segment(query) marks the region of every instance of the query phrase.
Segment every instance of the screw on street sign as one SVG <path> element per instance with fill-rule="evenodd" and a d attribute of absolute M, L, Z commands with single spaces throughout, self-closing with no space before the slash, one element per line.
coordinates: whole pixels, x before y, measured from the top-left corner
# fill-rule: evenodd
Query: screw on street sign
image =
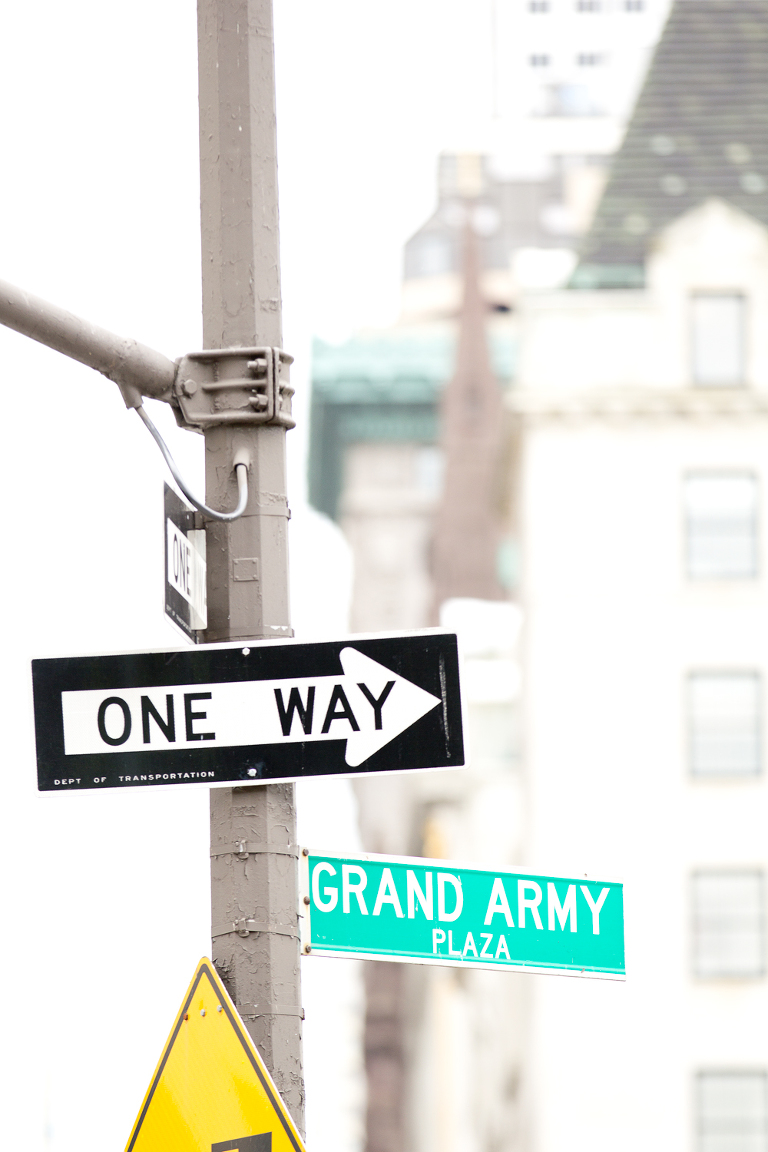
<path fill-rule="evenodd" d="M 625 976 L 622 884 L 459 865 L 450 861 L 368 855 L 349 857 L 304 850 L 301 856 L 302 895 L 300 917 L 303 952 L 314 955 L 532 972 L 621 979 Z"/>
<path fill-rule="evenodd" d="M 259 1054 L 210 960 L 201 959 L 180 1009 L 127 1144 L 127 1152 L 305 1152 L 301 1138 Z"/>
<path fill-rule="evenodd" d="M 457 645 L 454 634 L 430 632 L 309 644 L 274 640 L 243 645 L 203 645 L 183 651 L 35 660 L 32 665 L 39 789 L 52 790 L 192 783 L 269 782 L 319 775 L 348 775 L 463 766 L 464 759 Z"/>
<path fill-rule="evenodd" d="M 164 487 L 165 543 L 165 613 L 176 626 L 192 640 L 196 640 L 198 631 L 207 628 L 206 569 L 206 539 L 204 530 L 195 528 L 195 511 L 179 498 L 173 489 L 166 483 Z"/>

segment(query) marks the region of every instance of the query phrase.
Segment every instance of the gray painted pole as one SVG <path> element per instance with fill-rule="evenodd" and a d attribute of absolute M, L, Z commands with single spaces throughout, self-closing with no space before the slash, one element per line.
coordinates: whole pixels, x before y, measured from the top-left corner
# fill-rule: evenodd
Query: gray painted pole
<path fill-rule="evenodd" d="M 209 349 L 251 346 L 281 347 L 281 329 L 272 0 L 198 0 L 204 348 Z M 294 788 L 289 784 L 211 790 L 211 857 L 212 957 L 298 1126 L 303 1132 L 304 1100 L 301 1055 L 300 962 L 297 933 L 298 879 Z M 250 455 L 249 501 L 245 516 L 231 524 L 207 524 L 208 618 L 207 642 L 285 637 L 290 635 L 287 572 L 287 508 L 285 466 L 285 428 L 275 425 L 232 425 L 212 427 L 205 430 L 206 500 L 213 507 L 232 507 L 237 496 L 233 459 L 239 448 Z M 235 924 L 245 919 L 254 919 L 264 928 L 240 936 Z"/>

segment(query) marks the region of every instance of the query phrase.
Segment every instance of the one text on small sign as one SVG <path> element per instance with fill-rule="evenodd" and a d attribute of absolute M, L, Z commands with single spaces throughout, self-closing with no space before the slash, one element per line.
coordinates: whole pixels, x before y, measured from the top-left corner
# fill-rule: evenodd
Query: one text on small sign
<path fill-rule="evenodd" d="M 196 640 L 199 631 L 207 628 L 206 559 L 206 539 L 204 530 L 195 528 L 195 512 L 181 500 L 166 483 L 164 489 L 165 545 L 165 614 L 189 639 Z"/>
<path fill-rule="evenodd" d="M 211 962 L 204 958 L 198 965 L 178 1013 L 127 1144 L 126 1152 L 263 1152 L 304 1152 L 303 1142 L 259 1054 Z"/>
<path fill-rule="evenodd" d="M 465 763 L 456 637 L 452 633 L 424 633 L 307 644 L 285 641 L 235 645 L 202 645 L 182 651 L 32 661 L 39 789 L 48 790 L 196 783 L 267 782 L 330 774 L 350 775 L 459 766 Z"/>
<path fill-rule="evenodd" d="M 498 970 L 511 970 L 616 979 L 625 978 L 623 889 L 620 883 L 470 867 L 443 860 L 363 855 L 352 858 L 310 850 L 302 858 L 302 899 L 300 913 L 303 951 L 307 954 Z"/>

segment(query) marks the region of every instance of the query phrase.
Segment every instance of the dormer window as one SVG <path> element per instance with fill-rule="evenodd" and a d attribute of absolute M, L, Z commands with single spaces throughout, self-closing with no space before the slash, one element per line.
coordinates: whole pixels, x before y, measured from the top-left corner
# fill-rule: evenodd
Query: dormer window
<path fill-rule="evenodd" d="M 745 383 L 745 297 L 738 292 L 714 293 L 699 292 L 693 294 L 691 301 L 692 347 L 692 381 L 696 387 L 729 387 L 740 386 Z"/>

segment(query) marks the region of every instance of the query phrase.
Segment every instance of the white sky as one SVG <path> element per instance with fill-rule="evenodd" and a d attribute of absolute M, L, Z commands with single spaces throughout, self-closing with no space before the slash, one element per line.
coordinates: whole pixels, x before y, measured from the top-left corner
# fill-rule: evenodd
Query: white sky
<path fill-rule="evenodd" d="M 353 0 L 278 0 L 276 10 L 281 186 L 286 306 L 301 310 L 316 330 L 330 335 L 367 322 L 389 321 L 396 312 L 402 244 L 434 208 L 437 154 L 446 147 L 475 147 L 486 137 L 492 109 L 490 0 L 393 0 L 388 4 Z"/>
<path fill-rule="evenodd" d="M 102 377 L 0 328 L 4 439 L 0 462 L 4 500 L 2 715 L 3 730 L 0 918 L 3 928 L 3 1147 L 32 1151 L 101 1152 L 121 1150 L 195 962 L 209 949 L 207 792 L 200 788 L 39 796 L 36 792 L 29 675 L 30 657 L 170 646 L 177 642 L 162 616 L 162 460 L 144 428 Z M 95 0 L 3 5 L 0 49 L 0 276 L 175 357 L 200 345 L 195 5 L 192 0 L 140 0 L 118 5 Z M 487 0 L 277 0 L 280 142 L 286 347 L 295 352 L 300 428 L 290 436 L 296 623 L 304 635 L 342 627 L 348 563 L 342 543 L 301 507 L 310 334 L 340 335 L 362 323 L 386 321 L 395 311 L 402 242 L 433 208 L 436 154 L 447 145 L 468 144 L 490 108 Z M 307 1085 L 319 1149 L 350 1149 L 354 1136 L 349 1101 L 334 1096 L 351 1049 L 330 1054 L 307 1021 L 307 1059 L 327 1073 Z M 302 806 L 306 832 L 336 848 L 355 835 L 348 791 L 319 782 Z M 325 1029 L 335 1010 L 349 1014 L 355 983 L 338 968 L 323 981 L 317 968 L 308 979 L 308 996 L 324 1000 Z M 154 406 L 182 466 L 201 488 L 201 438 L 176 430 L 165 408 Z"/>

